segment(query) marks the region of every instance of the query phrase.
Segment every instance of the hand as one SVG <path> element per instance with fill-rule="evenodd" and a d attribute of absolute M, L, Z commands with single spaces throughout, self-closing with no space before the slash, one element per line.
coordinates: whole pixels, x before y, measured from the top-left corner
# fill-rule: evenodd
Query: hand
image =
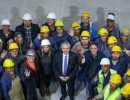
<path fill-rule="evenodd" d="M 30 75 L 30 71 L 27 70 L 29 69 L 25 69 L 25 72 L 24 73 L 26 77 L 29 77 Z"/>
<path fill-rule="evenodd" d="M 64 78 L 66 78 L 66 80 L 67 82 L 70 78 L 68 76 Z"/>
<path fill-rule="evenodd" d="M 41 37 L 40 33 L 38 33 L 37 38 L 40 39 L 41 39 Z"/>
<path fill-rule="evenodd" d="M 66 81 L 66 77 L 61 76 L 59 77 L 62 81 Z"/>
<path fill-rule="evenodd" d="M 83 65 L 85 63 L 85 59 L 84 54 L 81 62 Z"/>
<path fill-rule="evenodd" d="M 7 53 L 7 51 L 5 49 L 2 54 L 1 52 L 1 58 L 5 58 L 5 57 Z"/>
<path fill-rule="evenodd" d="M 13 39 L 11 39 L 7 41 L 7 43 L 8 45 L 12 43 L 13 41 Z"/>
<path fill-rule="evenodd" d="M 127 55 L 129 56 L 130 55 L 130 51 L 125 48 L 124 50 Z"/>
<path fill-rule="evenodd" d="M 97 82 L 98 78 L 97 74 L 94 78 L 94 81 Z"/>
<path fill-rule="evenodd" d="M 68 34 L 71 36 L 74 36 L 74 32 L 73 28 L 70 28 L 70 30 Z"/>
<path fill-rule="evenodd" d="M 33 43 L 31 42 L 29 45 L 30 49 L 31 48 L 33 47 Z"/>

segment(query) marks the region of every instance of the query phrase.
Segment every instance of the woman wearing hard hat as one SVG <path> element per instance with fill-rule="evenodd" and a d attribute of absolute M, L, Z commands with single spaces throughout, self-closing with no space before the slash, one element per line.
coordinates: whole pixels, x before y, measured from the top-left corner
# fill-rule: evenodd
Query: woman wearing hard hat
<path fill-rule="evenodd" d="M 51 45 L 48 39 L 43 39 L 41 42 L 41 46 L 39 50 L 37 50 L 37 55 L 39 58 L 41 66 L 40 65 L 43 80 L 43 82 L 45 85 L 46 91 L 46 95 L 49 96 L 50 94 L 50 90 L 49 89 L 51 81 L 52 75 L 52 61 L 54 53 L 53 48 L 52 50 Z"/>
<path fill-rule="evenodd" d="M 10 59 L 5 59 L 4 64 L 3 62 L 3 66 L 5 70 L 5 71 L 2 77 L 1 78 L 1 83 L 3 92 L 4 100 L 25 100 L 22 88 L 21 82 L 20 75 L 17 70 L 14 70 L 14 66 L 15 66 L 14 62 Z M 28 72 L 26 72 L 23 74 L 27 77 L 29 77 L 29 76 Z"/>
<path fill-rule="evenodd" d="M 113 74 L 110 78 L 109 82 L 104 88 L 101 93 L 100 93 L 96 96 L 95 96 L 93 100 L 103 100 L 101 99 L 106 100 L 121 100 L 121 96 L 122 98 L 120 87 L 119 87 L 122 81 L 121 76 L 118 74 Z"/>
<path fill-rule="evenodd" d="M 99 31 L 98 36 L 99 34 L 99 38 L 94 41 L 98 44 L 99 51 L 103 53 L 108 47 L 107 41 L 108 39 L 108 34 L 109 34 L 107 30 L 105 28 L 101 28 Z"/>
<path fill-rule="evenodd" d="M 123 95 L 121 100 L 130 100 L 130 83 L 127 83 L 123 88 L 122 86 L 121 91 L 122 95 Z"/>
<path fill-rule="evenodd" d="M 111 67 L 110 62 L 111 61 L 107 58 L 102 58 L 100 63 L 101 67 L 101 69 L 98 73 L 98 75 L 96 75 L 92 81 L 93 82 L 91 83 L 96 85 L 97 82 L 97 91 L 95 92 L 100 93 L 103 89 L 109 82 L 111 75 L 118 73 L 117 72 L 117 71 L 110 68 Z"/>

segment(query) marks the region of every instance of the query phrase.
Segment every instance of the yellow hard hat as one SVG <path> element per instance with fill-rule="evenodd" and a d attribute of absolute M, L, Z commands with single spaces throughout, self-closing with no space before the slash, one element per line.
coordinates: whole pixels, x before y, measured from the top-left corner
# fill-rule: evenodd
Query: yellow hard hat
<path fill-rule="evenodd" d="M 130 95 L 130 83 L 128 83 L 123 87 L 121 89 L 122 94 L 126 95 Z"/>
<path fill-rule="evenodd" d="M 43 26 L 40 28 L 40 32 L 49 32 L 50 31 L 48 27 L 49 26 Z"/>
<path fill-rule="evenodd" d="M 126 75 L 130 76 L 130 68 L 129 68 L 126 73 Z"/>
<path fill-rule="evenodd" d="M 83 30 L 80 36 L 83 37 L 90 37 L 90 33 L 88 31 L 84 30 L 84 32 Z"/>
<path fill-rule="evenodd" d="M 56 20 L 55 25 L 56 27 L 63 26 L 64 26 L 64 24 L 62 20 Z"/>
<path fill-rule="evenodd" d="M 85 11 L 82 12 L 81 15 L 82 16 L 90 17 L 90 13 L 89 12 L 85 10 Z"/>
<path fill-rule="evenodd" d="M 73 22 L 72 24 L 72 28 L 81 27 L 79 23 L 77 22 Z"/>
<path fill-rule="evenodd" d="M 108 39 L 107 45 L 108 44 L 112 44 L 117 43 L 117 41 L 116 37 L 112 36 L 111 35 Z"/>
<path fill-rule="evenodd" d="M 100 29 L 98 34 L 101 36 L 104 35 L 108 35 L 109 34 L 107 30 L 108 29 L 102 28 Z"/>
<path fill-rule="evenodd" d="M 112 51 L 113 52 L 121 52 L 121 47 L 119 46 L 113 46 Z"/>
<path fill-rule="evenodd" d="M 11 59 L 5 59 L 3 65 L 4 68 L 7 68 L 14 67 L 15 64 L 14 63 Z"/>
<path fill-rule="evenodd" d="M 9 50 L 16 49 L 18 49 L 19 48 L 17 44 L 15 43 L 11 43 L 9 46 Z"/>
<path fill-rule="evenodd" d="M 121 76 L 118 74 L 113 74 L 110 78 L 110 82 L 116 84 L 120 84 L 122 80 L 121 81 Z"/>

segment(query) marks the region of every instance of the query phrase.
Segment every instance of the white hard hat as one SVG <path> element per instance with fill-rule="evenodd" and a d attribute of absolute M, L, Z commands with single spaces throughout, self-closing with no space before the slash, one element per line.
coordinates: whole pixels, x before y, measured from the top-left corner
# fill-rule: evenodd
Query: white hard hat
<path fill-rule="evenodd" d="M 101 65 L 110 65 L 110 60 L 107 58 L 102 58 L 100 64 Z"/>
<path fill-rule="evenodd" d="M 41 42 L 41 46 L 51 45 L 48 39 L 43 39 Z"/>
<path fill-rule="evenodd" d="M 3 19 L 1 25 L 10 25 L 10 21 L 8 19 L 4 19 L 4 21 Z"/>
<path fill-rule="evenodd" d="M 32 16 L 28 13 L 26 13 L 25 15 L 24 13 L 23 20 L 32 20 Z"/>
<path fill-rule="evenodd" d="M 111 20 L 115 20 L 115 16 L 111 14 L 110 13 L 107 17 L 107 19 Z"/>
<path fill-rule="evenodd" d="M 56 19 L 56 17 L 55 13 L 51 12 L 49 14 L 48 12 L 47 18 L 52 19 Z"/>

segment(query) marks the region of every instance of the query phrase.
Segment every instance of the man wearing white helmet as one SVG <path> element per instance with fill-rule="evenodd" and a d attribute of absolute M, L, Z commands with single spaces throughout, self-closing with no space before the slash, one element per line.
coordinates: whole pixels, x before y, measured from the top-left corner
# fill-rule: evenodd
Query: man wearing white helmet
<path fill-rule="evenodd" d="M 37 36 L 40 30 L 38 25 L 37 24 L 33 24 L 32 21 L 32 17 L 29 13 L 25 13 L 27 14 L 24 14 L 23 19 L 23 23 L 21 25 L 17 26 L 15 32 L 21 32 L 23 36 L 24 40 L 25 41 L 31 44 L 32 44 L 32 43 Z"/>
<path fill-rule="evenodd" d="M 56 16 L 54 12 L 50 12 L 49 14 L 48 12 L 47 18 L 47 22 L 42 25 L 43 27 L 45 25 L 49 27 L 50 31 L 50 36 L 52 32 L 53 33 L 55 30 L 55 29 L 54 25 L 56 20 Z"/>
<path fill-rule="evenodd" d="M 4 19 L 3 21 L 2 19 L 1 27 L 2 25 L 2 29 L 0 31 L 0 36 L 2 47 L 2 49 L 6 50 L 7 49 L 7 45 L 8 45 L 12 42 L 13 42 L 14 35 L 14 31 L 10 30 L 10 21 L 8 19 Z"/>
<path fill-rule="evenodd" d="M 109 34 L 110 37 L 111 35 L 117 37 L 115 38 L 120 38 L 120 32 L 119 28 L 115 26 L 115 14 L 113 13 L 108 13 L 107 20 L 107 25 L 103 27 L 106 28 L 108 30 Z"/>
<path fill-rule="evenodd" d="M 97 84 L 96 92 L 99 93 L 103 90 L 103 89 L 109 82 L 110 78 L 112 74 L 116 74 L 118 72 L 116 70 L 110 69 L 111 64 L 110 66 L 110 60 L 107 58 L 102 58 L 100 63 L 101 67 L 101 69 L 98 73 L 94 78 L 92 81 L 92 84 L 95 85 Z"/>

